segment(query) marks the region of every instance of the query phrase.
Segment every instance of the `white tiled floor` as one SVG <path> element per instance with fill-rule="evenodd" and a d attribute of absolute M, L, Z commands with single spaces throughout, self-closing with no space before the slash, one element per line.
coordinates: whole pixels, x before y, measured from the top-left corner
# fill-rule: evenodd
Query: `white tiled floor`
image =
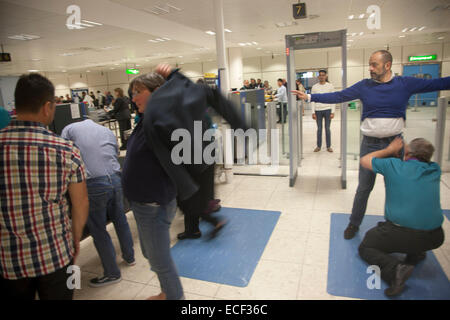
<path fill-rule="evenodd" d="M 335 152 L 331 154 L 325 151 L 315 153 L 311 152 L 315 145 L 315 123 L 306 116 L 305 121 L 305 130 L 310 130 L 305 136 L 304 160 L 295 186 L 290 189 L 288 177 L 262 177 L 235 175 L 230 184 L 220 184 L 216 186 L 216 197 L 221 199 L 222 206 L 255 209 L 277 210 L 283 212 L 263 253 L 248 286 L 243 288 L 184 278 L 182 280 L 186 298 L 194 300 L 219 299 L 347 299 L 329 295 L 326 291 L 327 282 L 330 218 L 332 212 L 350 213 L 358 179 L 357 162 L 349 157 L 349 169 L 347 175 L 347 189 L 343 190 L 340 185 L 339 152 L 339 143 L 333 144 Z M 151 272 L 147 262 L 142 255 L 137 235 L 136 225 L 131 211 L 127 215 L 134 238 L 137 265 L 132 267 L 127 266 L 123 263 L 118 250 L 118 260 L 123 279 L 120 283 L 102 288 L 90 288 L 87 284 L 90 278 L 101 275 L 102 271 L 100 261 L 90 238 L 83 241 L 80 256 L 77 264 L 82 268 L 82 289 L 76 291 L 75 299 L 143 299 L 160 293 L 159 283 L 155 273 Z M 368 205 L 367 214 L 383 215 L 384 197 L 384 183 L 382 177 L 378 177 Z M 446 240 L 443 246 L 434 251 L 448 277 L 450 278 L 450 241 Z M 442 177 L 441 190 L 441 201 L 443 209 L 450 209 L 450 173 L 444 173 Z M 172 245 L 176 243 L 176 234 L 183 231 L 183 217 L 178 213 L 172 224 L 171 233 Z M 339 137 L 339 121 L 332 121 L 332 133 L 334 140 Z M 446 234 L 450 234 L 450 223 L 446 218 L 443 226 Z M 109 225 L 116 249 L 119 248 L 115 233 Z M 242 171 L 242 167 L 235 170 Z"/>

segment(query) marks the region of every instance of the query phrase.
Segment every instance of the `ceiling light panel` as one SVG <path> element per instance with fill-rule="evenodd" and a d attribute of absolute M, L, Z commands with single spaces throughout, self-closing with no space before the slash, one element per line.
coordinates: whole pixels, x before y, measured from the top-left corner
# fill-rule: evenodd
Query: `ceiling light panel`
<path fill-rule="evenodd" d="M 297 25 L 299 24 L 295 21 L 291 21 L 287 22 L 280 22 L 275 24 L 275 25 L 277 28 L 281 28 L 293 26 Z"/>
<path fill-rule="evenodd" d="M 166 37 L 161 37 L 163 38 L 158 38 L 147 40 L 150 42 L 154 43 L 158 43 L 167 41 L 171 41 L 171 39 Z"/>
<path fill-rule="evenodd" d="M 35 40 L 40 38 L 40 36 L 24 34 L 21 34 L 17 35 L 10 36 L 7 38 L 14 40 L 19 40 L 24 41 Z"/>
<path fill-rule="evenodd" d="M 164 4 L 160 4 L 147 8 L 142 9 L 147 12 L 151 13 L 155 15 L 165 15 L 167 14 L 179 12 L 183 10 L 183 9 L 180 8 L 175 6 L 175 5 L 168 3 Z"/>
<path fill-rule="evenodd" d="M 85 20 L 81 20 L 86 23 L 100 26 L 103 25 L 103 24 L 96 22 Z"/>

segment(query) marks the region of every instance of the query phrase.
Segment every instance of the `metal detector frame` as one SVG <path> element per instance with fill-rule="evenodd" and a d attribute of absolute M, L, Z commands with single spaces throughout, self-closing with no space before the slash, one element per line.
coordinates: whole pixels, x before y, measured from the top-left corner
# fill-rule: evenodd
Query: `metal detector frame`
<path fill-rule="evenodd" d="M 286 35 L 285 38 L 286 43 L 288 95 L 289 129 L 289 146 L 290 164 L 289 183 L 290 187 L 294 186 L 296 181 L 298 170 L 298 166 L 301 164 L 303 140 L 298 141 L 300 128 L 299 122 L 297 117 L 302 117 L 302 111 L 299 115 L 295 96 L 290 93 L 295 89 L 296 72 L 295 63 L 295 51 L 307 49 L 337 47 L 341 47 L 342 51 L 342 89 L 347 88 L 347 49 L 346 42 L 347 30 L 339 30 L 330 32 L 319 32 L 302 34 Z M 342 173 L 341 174 L 341 185 L 343 189 L 346 189 L 347 180 L 346 176 L 347 162 L 347 109 L 345 103 L 341 103 L 341 148 L 340 157 Z M 300 123 L 302 122 L 302 118 L 300 118 Z"/>

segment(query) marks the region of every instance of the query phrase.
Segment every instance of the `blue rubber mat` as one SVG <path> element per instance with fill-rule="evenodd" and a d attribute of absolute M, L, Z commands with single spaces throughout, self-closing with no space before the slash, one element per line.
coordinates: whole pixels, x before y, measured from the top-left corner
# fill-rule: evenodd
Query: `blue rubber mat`
<path fill-rule="evenodd" d="M 381 289 L 369 289 L 367 283 L 373 284 L 374 271 L 368 269 L 369 265 L 361 259 L 358 253 L 358 248 L 366 232 L 370 229 L 376 226 L 378 221 L 384 221 L 384 217 L 380 216 L 366 215 L 358 233 L 352 240 L 345 240 L 343 237 L 343 232 L 348 224 L 350 214 L 333 213 L 331 216 L 331 228 L 329 254 L 328 275 L 327 291 L 330 295 L 373 300 L 388 300 L 392 299 L 405 300 L 450 300 L 450 281 L 446 276 L 434 254 L 430 251 L 427 252 L 427 258 L 416 266 L 411 276 L 406 283 L 405 289 L 400 296 L 393 298 L 389 298 L 384 295 L 384 290 L 389 286 L 381 279 Z M 404 254 L 398 254 L 399 257 L 404 257 Z"/>
<path fill-rule="evenodd" d="M 208 236 L 213 227 L 208 223 L 201 221 L 200 228 L 203 235 L 198 239 L 189 239 L 178 241 L 171 251 L 180 276 L 195 279 L 241 287 L 247 286 L 276 224 L 281 212 L 230 208 L 223 208 L 214 215 L 227 219 L 228 223 L 214 239 L 208 241 Z"/>
<path fill-rule="evenodd" d="M 443 214 L 447 217 L 448 220 L 450 220 L 450 210 L 443 210 Z"/>

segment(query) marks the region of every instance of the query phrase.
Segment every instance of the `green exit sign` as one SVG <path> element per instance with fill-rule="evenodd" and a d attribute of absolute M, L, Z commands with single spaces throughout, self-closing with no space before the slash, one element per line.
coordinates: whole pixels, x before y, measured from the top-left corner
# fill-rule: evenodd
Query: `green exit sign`
<path fill-rule="evenodd" d="M 422 61 L 429 61 L 438 59 L 436 54 L 433 55 L 429 55 L 413 56 L 409 56 L 409 62 Z"/>
<path fill-rule="evenodd" d="M 135 75 L 140 73 L 141 72 L 137 69 L 131 68 L 133 69 L 126 69 L 126 73 L 129 74 L 133 74 Z"/>

